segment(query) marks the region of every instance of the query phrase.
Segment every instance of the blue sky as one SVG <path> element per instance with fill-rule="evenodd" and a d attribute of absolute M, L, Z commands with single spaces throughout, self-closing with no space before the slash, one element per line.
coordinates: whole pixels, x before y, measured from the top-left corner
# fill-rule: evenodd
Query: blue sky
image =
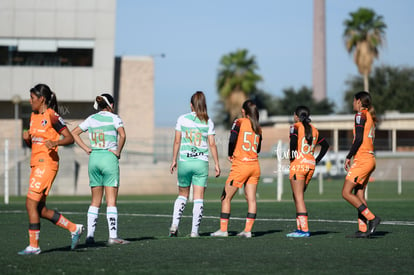
<path fill-rule="evenodd" d="M 189 111 L 190 96 L 197 90 L 206 92 L 209 115 L 214 117 L 213 106 L 218 99 L 216 87 L 216 80 L 220 58 L 224 55 L 239 49 L 248 49 L 250 54 L 255 56 L 259 67 L 258 73 L 263 76 L 263 81 L 259 86 L 272 95 L 281 96 L 284 88 L 292 87 L 298 89 L 303 86 L 312 87 L 312 59 L 313 1 L 309 0 L 260 0 L 256 1 L 238 0 L 211 0 L 207 1 L 185 0 L 168 1 L 164 0 L 117 0 L 116 37 L 115 47 L 117 56 L 154 56 L 155 64 L 155 122 L 157 126 L 174 126 L 177 118 L 181 114 Z M 355 11 L 360 7 L 370 8 L 383 17 L 387 25 L 385 46 L 380 49 L 380 58 L 374 62 L 374 66 L 383 64 L 395 66 L 414 66 L 414 39 L 413 35 L 414 19 L 414 0 L 348 0 L 344 1 L 326 0 L 327 86 L 327 97 L 336 103 L 338 108 L 342 108 L 343 95 L 346 79 L 358 73 L 352 57 L 346 52 L 342 37 L 344 28 L 343 21 L 349 17 L 349 12 Z M 159 57 L 163 53 L 165 58 Z M 173 95 L 175 100 L 171 101 Z"/>

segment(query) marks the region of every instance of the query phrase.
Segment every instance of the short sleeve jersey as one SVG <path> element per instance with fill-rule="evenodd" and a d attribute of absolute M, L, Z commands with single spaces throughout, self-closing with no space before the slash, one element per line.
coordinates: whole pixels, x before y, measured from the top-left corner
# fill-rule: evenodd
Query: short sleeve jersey
<path fill-rule="evenodd" d="M 312 130 L 312 140 L 311 144 L 309 144 L 306 138 L 305 131 L 305 129 L 302 122 L 296 122 L 295 124 L 290 127 L 290 136 L 295 135 L 297 135 L 297 140 L 298 142 L 297 147 L 297 151 L 295 154 L 295 160 L 296 160 L 300 161 L 304 159 L 309 160 L 314 162 L 315 160 L 314 155 L 315 147 L 318 141 L 319 133 L 318 131 L 313 125 L 309 124 L 311 126 Z"/>
<path fill-rule="evenodd" d="M 180 116 L 177 121 L 176 125 L 175 130 L 181 132 L 181 142 L 179 156 L 179 161 L 190 161 L 197 160 L 208 161 L 208 135 L 215 135 L 214 124 L 211 119 L 208 119 L 208 122 L 202 121 L 197 117 L 195 112 L 191 112 Z"/>
<path fill-rule="evenodd" d="M 117 150 L 118 142 L 118 134 L 117 129 L 123 126 L 123 122 L 119 116 L 110 112 L 105 111 L 101 111 L 97 113 L 90 116 L 84 121 L 80 125 L 79 123 L 79 128 L 83 131 L 89 131 L 89 138 L 92 150 Z"/>
<path fill-rule="evenodd" d="M 58 163 L 59 159 L 58 152 L 58 146 L 52 149 L 48 149 L 45 144 L 46 140 L 55 141 L 60 139 L 60 134 L 63 130 L 67 128 L 64 121 L 59 114 L 52 109 L 48 108 L 44 113 L 32 113 L 30 120 L 30 126 L 29 133 L 31 137 L 32 148 L 32 152 L 30 165 L 32 166 L 45 165 L 54 165 L 57 170 Z"/>
<path fill-rule="evenodd" d="M 375 136 L 375 125 L 373 121 L 372 117 L 368 110 L 364 110 L 356 114 L 355 117 L 353 133 L 355 137 L 355 131 L 357 127 L 364 127 L 363 136 L 363 140 L 356 154 L 355 153 L 355 158 L 362 158 L 363 156 L 367 156 L 367 153 L 371 158 L 374 153 L 374 146 L 373 144 Z"/>
<path fill-rule="evenodd" d="M 239 132 L 237 137 L 236 146 L 233 153 L 233 161 L 240 161 L 245 162 L 258 161 L 258 156 L 257 149 L 259 145 L 260 140 L 260 136 L 253 131 L 250 120 L 247 118 L 241 118 L 236 120 L 234 124 L 239 127 Z"/>

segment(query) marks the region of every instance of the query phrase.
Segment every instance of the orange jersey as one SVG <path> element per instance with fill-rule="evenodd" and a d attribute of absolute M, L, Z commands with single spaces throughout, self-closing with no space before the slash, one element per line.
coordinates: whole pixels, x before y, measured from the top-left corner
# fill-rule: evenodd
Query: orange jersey
<path fill-rule="evenodd" d="M 47 165 L 52 165 L 57 168 L 59 159 L 57 151 L 58 151 L 57 145 L 54 149 L 48 149 L 44 143 L 48 140 L 55 141 L 59 140 L 61 131 L 65 129 L 66 126 L 62 118 L 53 110 L 49 108 L 43 114 L 37 113 L 32 113 L 30 120 L 30 126 L 29 133 L 31 137 L 32 149 L 31 159 L 30 166 Z"/>
<path fill-rule="evenodd" d="M 364 109 L 359 112 L 355 115 L 355 123 L 353 131 L 354 137 L 354 141 L 355 143 L 356 129 L 358 127 L 363 127 L 363 133 L 362 142 L 357 151 L 354 158 L 356 159 L 365 157 L 372 158 L 374 153 L 374 146 L 373 144 L 375 136 L 375 125 L 371 115 L 368 110 Z"/>
<path fill-rule="evenodd" d="M 312 140 L 310 144 L 308 142 L 305 135 L 305 129 L 302 122 L 298 122 L 291 126 L 290 133 L 290 137 L 297 135 L 297 145 L 295 149 L 291 150 L 291 154 L 293 154 L 294 158 L 293 162 L 303 164 L 309 164 L 313 166 L 315 165 L 315 160 L 314 153 L 316 144 L 317 145 L 319 134 L 318 130 L 314 126 L 310 124 L 312 131 Z"/>
<path fill-rule="evenodd" d="M 260 149 L 261 136 L 255 133 L 252 128 L 250 120 L 247 118 L 241 118 L 236 120 L 234 124 L 232 129 L 232 133 L 237 132 L 237 139 L 235 147 L 232 155 L 233 157 L 233 161 L 246 163 L 251 162 L 258 162 L 258 153 Z"/>

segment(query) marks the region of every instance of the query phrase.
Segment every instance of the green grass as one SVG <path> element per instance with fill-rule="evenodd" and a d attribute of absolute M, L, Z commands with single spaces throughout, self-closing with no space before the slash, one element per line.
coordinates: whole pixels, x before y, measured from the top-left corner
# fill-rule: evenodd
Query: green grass
<path fill-rule="evenodd" d="M 413 241 L 414 217 L 412 209 L 414 198 L 413 183 L 405 183 L 402 196 L 397 194 L 396 183 L 388 182 L 375 182 L 369 186 L 369 208 L 382 218 L 383 222 L 378 228 L 375 236 L 369 239 L 350 239 L 344 237 L 356 230 L 356 211 L 339 196 L 343 180 L 324 181 L 324 194 L 319 195 L 317 180 L 313 181 L 306 194 L 312 237 L 301 239 L 286 238 L 285 234 L 295 229 L 295 211 L 287 179 L 284 186 L 285 192 L 280 203 L 276 201 L 275 184 L 259 184 L 258 216 L 253 229 L 254 239 L 240 239 L 234 235 L 243 229 L 246 206 L 242 195 L 237 195 L 232 204 L 232 218 L 229 225 L 230 238 L 212 238 L 208 235 L 219 228 L 220 198 L 222 182 L 211 179 L 206 196 L 204 217 L 200 229 L 201 237 L 196 239 L 186 237 L 190 232 L 192 203 L 187 205 L 180 227 L 180 238 L 167 238 L 175 195 L 155 196 L 121 196 L 119 202 L 119 236 L 130 240 L 131 244 L 119 246 L 107 246 L 107 226 L 103 204 L 96 233 L 97 247 L 84 247 L 84 238 L 76 251 L 69 251 L 70 233 L 42 219 L 40 243 L 42 254 L 34 256 L 18 256 L 17 252 L 28 245 L 27 226 L 28 222 L 23 198 L 11 198 L 10 205 L 0 205 L 0 226 L 2 234 L 0 241 L 0 265 L 2 274 L 192 274 L 367 274 L 412 273 L 414 269 L 414 252 Z M 51 196 L 48 201 L 48 207 L 57 209 L 74 222 L 86 224 L 86 213 L 89 203 L 89 197 L 61 197 Z"/>

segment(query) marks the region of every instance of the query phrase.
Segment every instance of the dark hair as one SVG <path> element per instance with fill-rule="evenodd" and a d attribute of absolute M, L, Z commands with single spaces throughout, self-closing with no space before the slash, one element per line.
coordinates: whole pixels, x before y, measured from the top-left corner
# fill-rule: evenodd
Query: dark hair
<path fill-rule="evenodd" d="M 114 100 L 112 96 L 113 95 L 111 95 L 107 93 L 104 93 L 99 96 L 96 97 L 96 101 L 98 109 L 98 110 L 102 110 L 106 108 L 108 108 L 113 111 L 113 110 L 112 106 L 108 105 L 109 104 L 105 101 L 104 97 L 107 99 L 110 104 L 114 104 Z"/>
<path fill-rule="evenodd" d="M 56 112 L 58 113 L 58 105 L 56 96 L 54 92 L 45 84 L 37 84 L 37 85 L 30 89 L 30 93 L 32 93 L 36 95 L 38 97 L 43 97 L 45 98 L 45 102 L 47 106 L 47 107 L 52 109 Z"/>
<path fill-rule="evenodd" d="M 377 119 L 375 110 L 372 104 L 372 99 L 370 93 L 365 91 L 360 91 L 354 95 L 354 98 L 361 101 L 362 107 L 367 108 L 375 124 L 377 123 Z"/>
<path fill-rule="evenodd" d="M 308 107 L 304 106 L 298 106 L 295 111 L 296 116 L 298 116 L 300 123 L 301 121 L 303 125 L 305 130 L 305 137 L 308 143 L 308 144 L 312 144 L 313 137 L 312 134 L 312 128 L 309 123 L 311 122 L 311 119 L 309 118 L 310 114 L 310 111 Z"/>
<path fill-rule="evenodd" d="M 208 122 L 209 117 L 208 114 L 207 110 L 206 99 L 204 94 L 202 91 L 198 91 L 192 95 L 191 99 L 191 103 L 193 107 L 194 112 L 195 112 L 197 117 L 202 121 Z"/>
<path fill-rule="evenodd" d="M 242 108 L 245 112 L 245 115 L 249 118 L 253 130 L 256 134 L 261 135 L 262 132 L 261 129 L 259 122 L 259 113 L 256 104 L 251 100 L 247 100 L 243 103 Z"/>

